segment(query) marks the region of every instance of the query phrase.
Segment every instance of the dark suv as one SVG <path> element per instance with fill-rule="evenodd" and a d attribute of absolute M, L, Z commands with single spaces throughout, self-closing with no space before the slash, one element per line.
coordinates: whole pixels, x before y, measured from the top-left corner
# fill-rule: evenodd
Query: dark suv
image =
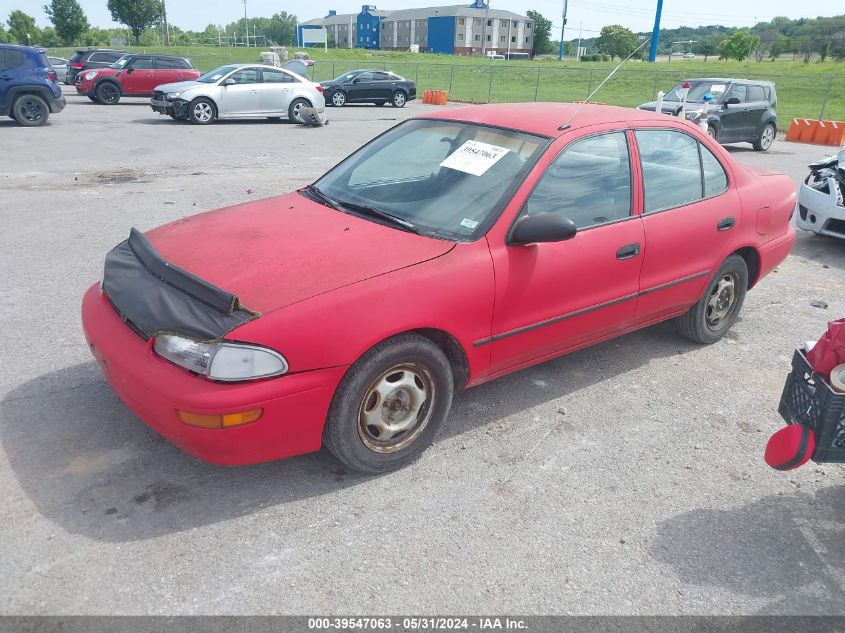
<path fill-rule="evenodd" d="M 58 85 L 56 72 L 52 68 L 43 49 L 21 46 L 0 44 L 0 116 L 7 115 L 14 119 L 22 126 L 38 126 L 46 122 L 51 112 L 56 113 L 64 109 L 66 102 Z"/>
<path fill-rule="evenodd" d="M 767 151 L 771 146 L 777 134 L 776 95 L 774 84 L 766 81 L 746 80 L 723 78 L 702 78 L 685 80 L 676 86 L 665 95 L 661 110 L 667 114 L 676 115 L 680 112 L 682 90 L 688 85 L 685 111 L 687 119 L 698 121 L 703 115 L 705 101 L 709 102 L 707 109 L 708 133 L 720 143 L 750 142 L 756 151 Z M 639 106 L 640 109 L 655 111 L 657 102 L 650 102 Z"/>
<path fill-rule="evenodd" d="M 118 50 L 86 48 L 77 50 L 69 59 L 67 65 L 67 73 L 65 79 L 65 84 L 72 85 L 75 83 L 75 76 L 84 70 L 103 68 L 107 67 L 114 63 L 123 56 L 127 52 Z"/>

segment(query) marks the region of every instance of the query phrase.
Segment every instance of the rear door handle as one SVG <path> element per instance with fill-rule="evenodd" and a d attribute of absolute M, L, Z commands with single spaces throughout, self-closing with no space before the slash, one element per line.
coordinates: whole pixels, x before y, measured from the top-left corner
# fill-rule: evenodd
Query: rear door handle
<path fill-rule="evenodd" d="M 729 216 L 720 220 L 717 225 L 717 229 L 720 231 L 725 231 L 729 230 L 735 226 L 735 219 L 733 216 Z"/>
<path fill-rule="evenodd" d="M 631 259 L 639 255 L 641 247 L 639 243 L 634 243 L 623 246 L 616 253 L 616 258 L 619 260 L 626 260 Z"/>

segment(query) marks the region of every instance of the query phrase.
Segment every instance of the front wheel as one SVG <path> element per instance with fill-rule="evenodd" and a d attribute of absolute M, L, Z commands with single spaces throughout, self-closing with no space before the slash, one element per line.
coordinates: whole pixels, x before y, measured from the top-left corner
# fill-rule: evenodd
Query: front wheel
<path fill-rule="evenodd" d="M 39 96 L 30 94 L 26 94 L 17 98 L 13 104 L 12 109 L 13 118 L 22 126 L 31 127 L 43 125 L 49 119 L 49 108 L 46 102 Z"/>
<path fill-rule="evenodd" d="M 761 132 L 760 136 L 753 144 L 754 150 L 764 152 L 769 150 L 776 136 L 776 126 L 772 123 L 768 123 Z"/>
<path fill-rule="evenodd" d="M 404 334 L 380 343 L 367 352 L 347 371 L 333 398 L 323 435 L 324 444 L 339 460 L 354 470 L 366 473 L 383 473 L 403 467 L 418 457 L 433 440 L 448 415 L 454 391 L 453 377 L 450 364 L 443 351 L 430 340 L 418 334 Z"/>
<path fill-rule="evenodd" d="M 719 140 L 717 138 L 717 131 L 715 127 L 711 125 L 709 125 L 707 130 L 708 136 L 709 136 L 715 140 Z"/>
<path fill-rule="evenodd" d="M 290 120 L 300 124 L 305 123 L 305 117 L 303 113 L 303 108 L 311 108 L 312 106 L 308 101 L 302 98 L 297 98 L 290 104 L 288 114 L 289 121 Z"/>
<path fill-rule="evenodd" d="M 683 315 L 677 319 L 679 329 L 683 336 L 694 342 L 702 344 L 712 344 L 721 339 L 735 322 L 742 307 L 748 286 L 748 270 L 745 260 L 738 255 L 731 255 L 723 263 L 711 279 L 703 296 Z"/>
<path fill-rule="evenodd" d="M 331 103 L 336 107 L 343 107 L 347 101 L 345 93 L 341 91 L 335 91 L 331 96 Z"/>
<path fill-rule="evenodd" d="M 203 97 L 195 99 L 189 106 L 189 118 L 192 123 L 199 125 L 206 125 L 211 123 L 217 118 L 217 109 L 213 102 L 209 99 Z"/>
<path fill-rule="evenodd" d="M 96 99 L 101 103 L 107 105 L 113 105 L 118 103 L 120 99 L 120 90 L 115 84 L 110 81 L 104 81 L 96 88 L 95 93 Z"/>
<path fill-rule="evenodd" d="M 397 108 L 401 108 L 405 106 L 407 99 L 407 97 L 405 93 L 401 91 L 397 91 L 393 96 L 392 101 L 393 106 Z"/>

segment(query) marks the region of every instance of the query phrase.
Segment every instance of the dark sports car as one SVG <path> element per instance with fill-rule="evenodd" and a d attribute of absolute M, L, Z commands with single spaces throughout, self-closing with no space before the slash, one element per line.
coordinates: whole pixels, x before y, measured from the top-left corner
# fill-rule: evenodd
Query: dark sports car
<path fill-rule="evenodd" d="M 326 104 L 340 107 L 350 103 L 372 103 L 378 106 L 382 106 L 389 102 L 395 107 L 404 107 L 405 103 L 416 98 L 416 87 L 415 83 L 393 73 L 382 70 L 365 70 L 349 71 L 332 80 L 321 82 L 325 90 Z"/>

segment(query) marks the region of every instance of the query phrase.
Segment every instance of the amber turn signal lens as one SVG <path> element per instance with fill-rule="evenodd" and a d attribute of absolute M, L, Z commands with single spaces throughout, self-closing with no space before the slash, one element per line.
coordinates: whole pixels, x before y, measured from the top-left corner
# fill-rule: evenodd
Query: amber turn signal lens
<path fill-rule="evenodd" d="M 200 414 L 179 410 L 178 413 L 181 420 L 184 424 L 200 428 L 215 429 L 233 427 L 243 425 L 257 421 L 264 414 L 261 408 L 240 412 L 224 414 Z"/>

